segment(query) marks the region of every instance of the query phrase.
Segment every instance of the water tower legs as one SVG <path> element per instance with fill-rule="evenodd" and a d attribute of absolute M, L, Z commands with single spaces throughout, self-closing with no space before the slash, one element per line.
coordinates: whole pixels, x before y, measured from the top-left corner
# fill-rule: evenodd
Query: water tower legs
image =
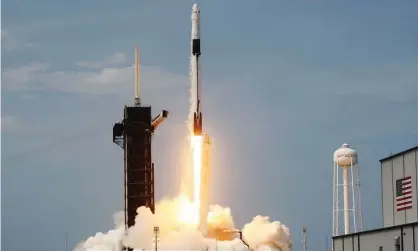
<path fill-rule="evenodd" d="M 349 234 L 355 232 L 362 231 L 361 197 L 359 183 L 358 167 L 355 165 L 341 167 L 334 163 L 333 192 L 333 236 L 337 236 L 341 234 Z M 340 168 L 343 173 L 339 172 Z"/>
<path fill-rule="evenodd" d="M 351 148 L 349 144 L 344 143 L 341 147 L 334 152 L 333 160 L 334 164 L 333 191 L 333 236 L 337 236 L 341 234 L 349 234 L 353 232 L 362 231 L 362 225 L 361 202 L 359 177 L 358 156 L 355 149 Z M 339 200 L 340 192 L 342 196 L 342 200 Z M 342 174 L 339 174 L 339 169 L 342 169 Z M 342 230 L 342 224 L 344 224 L 344 228 Z"/>
<path fill-rule="evenodd" d="M 349 193 L 349 189 L 348 185 L 349 183 L 348 168 L 350 167 L 343 167 L 343 186 L 344 206 L 344 224 L 345 234 L 349 234 L 350 232 L 350 210 Z"/>

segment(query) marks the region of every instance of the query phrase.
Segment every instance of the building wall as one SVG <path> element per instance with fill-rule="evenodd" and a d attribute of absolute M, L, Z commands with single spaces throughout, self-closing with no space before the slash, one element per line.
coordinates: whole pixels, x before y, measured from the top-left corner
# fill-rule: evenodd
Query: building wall
<path fill-rule="evenodd" d="M 401 242 L 401 251 L 407 251 L 418 250 L 418 223 L 413 223 L 415 224 L 410 224 L 375 230 L 362 232 L 341 236 L 333 237 L 333 251 L 372 251 L 374 250 L 379 251 L 379 247 L 383 247 L 383 251 L 391 250 L 390 251 L 394 250 L 395 238 L 399 236 L 400 238 L 402 235 Z"/>
<path fill-rule="evenodd" d="M 417 170 L 418 148 L 414 148 L 388 158 L 381 160 L 382 202 L 382 207 L 383 223 L 384 227 L 388 227 L 410 223 L 418 221 L 417 192 L 417 186 L 418 174 Z M 396 180 L 407 176 L 411 176 L 412 184 L 412 208 L 407 210 L 401 211 L 396 211 Z"/>
<path fill-rule="evenodd" d="M 387 227 L 395 225 L 394 220 L 394 205 L 393 182 L 393 178 L 392 180 L 393 175 L 392 162 L 390 161 L 386 161 L 381 163 L 381 172 L 382 176 L 381 180 L 382 186 L 382 204 L 383 214 L 382 212 L 383 218 L 383 227 Z"/>

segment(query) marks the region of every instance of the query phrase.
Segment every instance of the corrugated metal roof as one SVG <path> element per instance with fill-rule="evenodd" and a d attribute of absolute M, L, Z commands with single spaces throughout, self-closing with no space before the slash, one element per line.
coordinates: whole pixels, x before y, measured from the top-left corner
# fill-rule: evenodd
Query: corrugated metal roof
<path fill-rule="evenodd" d="M 416 147 L 413 147 L 398 153 L 392 155 L 384 158 L 379 161 L 382 162 L 393 158 L 404 154 L 408 152 L 413 151 L 418 149 L 418 146 L 414 146 Z"/>
<path fill-rule="evenodd" d="M 374 229 L 351 233 L 349 234 L 345 234 L 337 236 L 333 236 L 332 239 L 336 239 L 344 237 L 359 235 L 364 234 L 377 232 L 381 232 L 385 231 L 399 228 L 403 227 L 412 226 L 418 225 L 418 222 L 411 222 L 413 223 L 409 223 L 398 225 L 386 227 Z"/>

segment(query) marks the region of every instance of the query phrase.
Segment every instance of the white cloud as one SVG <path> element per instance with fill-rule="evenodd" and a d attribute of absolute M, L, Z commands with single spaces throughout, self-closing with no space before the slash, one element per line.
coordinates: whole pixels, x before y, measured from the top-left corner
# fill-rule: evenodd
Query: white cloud
<path fill-rule="evenodd" d="M 20 41 L 17 37 L 13 36 L 7 29 L 2 29 L 1 31 L 2 47 L 3 49 L 8 50 L 14 50 L 22 47 L 26 47 L 30 48 L 35 46 L 38 44 L 35 42 L 24 42 Z"/>
<path fill-rule="evenodd" d="M 127 56 L 123 53 L 117 52 L 101 61 L 80 61 L 76 63 L 77 66 L 85 68 L 100 68 L 107 67 L 113 65 L 118 65 L 126 62 L 127 58 Z"/>
<path fill-rule="evenodd" d="M 14 116 L 2 116 L 1 119 L 1 130 L 2 132 L 9 131 L 15 131 L 21 129 L 22 125 L 18 119 Z"/>
<path fill-rule="evenodd" d="M 5 68 L 3 72 L 3 88 L 11 90 L 50 90 L 64 92 L 98 94 L 114 93 L 133 88 L 133 65 L 117 67 L 103 67 L 104 63 L 95 62 L 84 64 L 96 69 L 86 69 L 82 71 L 51 70 L 50 65 L 40 62 L 34 62 L 26 65 L 14 68 Z M 173 73 L 157 67 L 149 66 L 141 66 L 141 89 L 169 89 L 188 85 L 188 77 L 184 75 Z M 104 61 L 106 64 L 125 61 L 122 53 L 116 53 Z"/>

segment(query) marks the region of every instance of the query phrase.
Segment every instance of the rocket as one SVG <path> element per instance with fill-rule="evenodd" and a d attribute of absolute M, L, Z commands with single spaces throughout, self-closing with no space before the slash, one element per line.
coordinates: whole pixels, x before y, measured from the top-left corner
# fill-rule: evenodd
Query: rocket
<path fill-rule="evenodd" d="M 202 135 L 202 116 L 201 109 L 200 104 L 201 106 L 200 85 L 200 57 L 201 53 L 200 38 L 200 9 L 198 5 L 194 4 L 192 8 L 192 12 L 191 19 L 192 23 L 191 46 L 191 75 L 192 86 L 195 86 L 194 90 L 196 91 L 195 96 L 195 100 L 194 101 L 196 105 L 193 118 L 193 127 L 194 135 Z"/>

